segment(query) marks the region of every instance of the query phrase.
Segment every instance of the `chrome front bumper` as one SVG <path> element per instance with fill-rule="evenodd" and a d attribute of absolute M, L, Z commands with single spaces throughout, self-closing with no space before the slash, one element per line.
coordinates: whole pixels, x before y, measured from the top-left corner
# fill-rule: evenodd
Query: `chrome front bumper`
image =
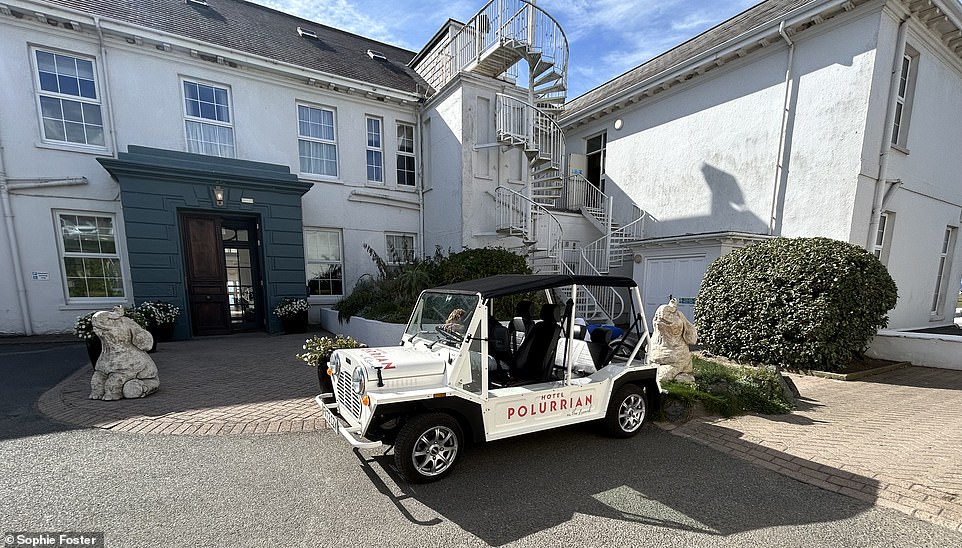
<path fill-rule="evenodd" d="M 383 443 L 379 441 L 364 441 L 359 439 L 360 427 L 353 427 L 348 424 L 333 411 L 337 409 L 337 403 L 327 404 L 323 402 L 323 397 L 332 397 L 334 394 L 320 394 L 315 397 L 315 402 L 322 408 L 326 422 L 329 428 L 338 431 L 354 448 L 361 449 L 378 449 L 383 447 Z"/>

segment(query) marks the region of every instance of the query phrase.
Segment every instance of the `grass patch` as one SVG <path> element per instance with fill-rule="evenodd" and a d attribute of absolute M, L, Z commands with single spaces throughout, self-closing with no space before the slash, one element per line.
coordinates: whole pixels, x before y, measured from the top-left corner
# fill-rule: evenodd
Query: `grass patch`
<path fill-rule="evenodd" d="M 791 412 L 793 405 L 785 396 L 778 381 L 777 373 L 771 369 L 725 365 L 698 357 L 693 357 L 693 363 L 695 384 L 675 383 L 663 383 L 662 387 L 669 395 L 690 405 L 700 401 L 710 413 L 730 417 L 752 412 L 764 414 L 783 414 Z"/>

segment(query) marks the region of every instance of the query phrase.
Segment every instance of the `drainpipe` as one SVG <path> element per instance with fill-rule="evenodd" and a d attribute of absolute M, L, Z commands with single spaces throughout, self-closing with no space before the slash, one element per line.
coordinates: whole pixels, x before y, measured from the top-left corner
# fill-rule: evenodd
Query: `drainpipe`
<path fill-rule="evenodd" d="M 899 81 L 901 64 L 906 41 L 907 20 L 903 19 L 899 24 L 896 47 L 892 64 L 890 82 L 879 162 L 877 178 L 875 184 L 871 217 L 865 244 L 866 250 L 871 250 L 873 246 L 883 209 L 883 201 L 888 195 L 885 190 L 889 159 L 892 146 L 892 141 L 895 107 Z"/>
<path fill-rule="evenodd" d="M 0 141 L 0 199 L 7 237 L 7 241 L 10 251 L 12 266 L 14 273 L 16 291 L 25 335 L 33 335 L 32 322 L 22 269 L 19 246 L 16 234 L 12 209 L 9 195 L 8 182 L 3 161 L 4 149 Z"/>
<path fill-rule="evenodd" d="M 424 236 L 425 231 L 424 227 L 425 223 L 424 204 L 424 179 L 423 158 L 425 149 L 424 144 L 422 117 L 422 104 L 419 100 L 415 107 L 416 121 L 416 128 L 418 143 L 417 155 L 418 163 L 417 191 L 419 208 L 418 231 L 418 238 L 421 248 L 421 258 L 426 257 L 426 244 Z"/>
<path fill-rule="evenodd" d="M 778 32 L 787 44 L 789 48 L 784 84 L 785 90 L 784 96 L 778 148 L 774 181 L 773 185 L 772 202 L 770 216 L 769 235 L 775 235 L 778 213 L 778 196 L 782 185 L 781 181 L 784 175 L 783 159 L 784 159 L 787 137 L 787 128 L 791 105 L 790 104 L 791 98 L 793 67 L 795 48 L 795 43 L 791 40 L 786 31 L 786 24 L 784 20 L 779 25 Z"/>
<path fill-rule="evenodd" d="M 103 30 L 99 16 L 94 15 L 93 18 L 95 28 L 97 32 L 101 58 L 101 76 L 103 84 L 102 88 L 102 92 L 107 110 L 107 119 L 109 127 L 108 131 L 114 159 L 118 157 L 118 153 L 116 131 L 116 127 L 111 99 L 110 88 L 108 84 L 108 78 L 107 51 L 104 38 Z"/>

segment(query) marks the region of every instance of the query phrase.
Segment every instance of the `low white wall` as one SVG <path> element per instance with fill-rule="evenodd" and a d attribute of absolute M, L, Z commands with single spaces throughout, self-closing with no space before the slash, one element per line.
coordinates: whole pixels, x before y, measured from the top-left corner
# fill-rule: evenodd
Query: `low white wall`
<path fill-rule="evenodd" d="M 338 319 L 338 312 L 330 308 L 320 307 L 320 323 L 322 328 L 332 333 L 347 335 L 371 347 L 396 346 L 400 344 L 401 336 L 404 330 L 404 324 L 397 324 L 389 323 L 357 317 L 352 317 L 349 322 L 341 323 Z"/>
<path fill-rule="evenodd" d="M 866 353 L 869 357 L 898 361 L 907 361 L 915 365 L 958 370 L 962 370 L 962 337 L 932 334 L 913 333 L 890 330 L 880 330 L 870 345 Z"/>

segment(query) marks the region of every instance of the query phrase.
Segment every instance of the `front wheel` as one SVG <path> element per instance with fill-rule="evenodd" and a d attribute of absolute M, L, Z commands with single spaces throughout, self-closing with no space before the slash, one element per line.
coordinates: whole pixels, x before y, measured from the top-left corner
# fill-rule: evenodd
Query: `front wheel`
<path fill-rule="evenodd" d="M 395 463 L 402 476 L 410 483 L 425 483 L 440 480 L 449 473 L 459 458 L 463 445 L 463 431 L 455 418 L 443 413 L 429 413 L 411 417 L 401 428 L 397 436 L 395 446 Z"/>
<path fill-rule="evenodd" d="M 610 436 L 624 438 L 633 436 L 639 432 L 647 416 L 648 402 L 644 389 L 634 384 L 629 383 L 622 386 L 615 392 L 610 401 L 604 421 L 605 429 Z"/>

